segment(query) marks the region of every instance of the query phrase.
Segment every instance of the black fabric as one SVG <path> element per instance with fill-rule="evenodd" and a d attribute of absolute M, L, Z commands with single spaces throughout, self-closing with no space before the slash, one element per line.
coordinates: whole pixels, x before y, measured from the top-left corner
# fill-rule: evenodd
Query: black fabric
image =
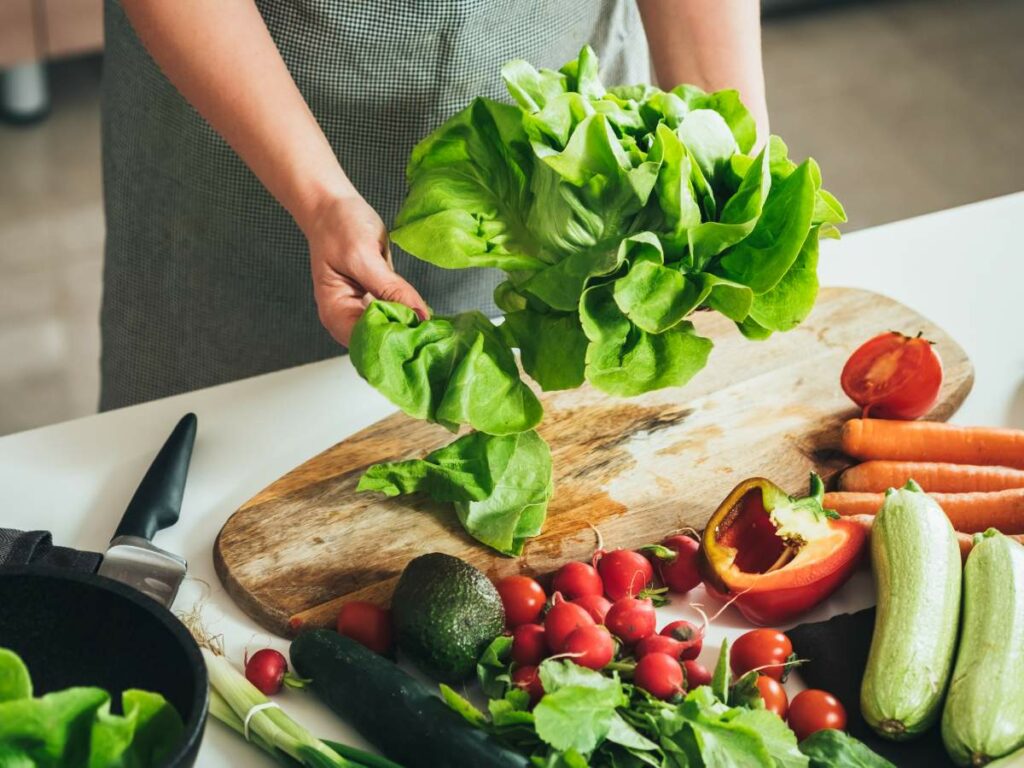
<path fill-rule="evenodd" d="M 878 737 L 861 716 L 859 701 L 861 683 L 867 660 L 874 626 L 875 610 L 871 608 L 852 614 L 841 614 L 823 622 L 803 624 L 787 632 L 797 657 L 808 660 L 799 668 L 800 675 L 808 687 L 829 691 L 841 701 L 847 712 L 849 733 L 901 768 L 930 768 L 953 765 L 943 746 L 938 723 L 914 741 L 897 743 Z"/>
<path fill-rule="evenodd" d="M 102 558 L 101 554 L 53 545 L 51 533 L 44 531 L 32 531 L 24 532 L 10 529 L 0 528 L 0 566 L 41 565 L 90 572 L 95 572 Z"/>

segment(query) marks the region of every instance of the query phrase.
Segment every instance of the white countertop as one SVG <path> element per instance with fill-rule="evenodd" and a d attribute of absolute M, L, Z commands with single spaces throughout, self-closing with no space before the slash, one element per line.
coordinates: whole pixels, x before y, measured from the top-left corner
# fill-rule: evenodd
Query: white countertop
<path fill-rule="evenodd" d="M 185 611 L 206 595 L 203 613 L 208 631 L 224 634 L 229 655 L 240 661 L 243 651 L 271 644 L 286 651 L 286 642 L 270 637 L 236 608 L 221 588 L 212 567 L 211 546 L 217 532 L 230 513 L 266 485 L 306 459 L 395 409 L 356 375 L 347 358 L 340 358 L 0 438 L 0 488 L 4 494 L 0 526 L 21 529 L 49 529 L 57 543 L 102 552 L 144 471 L 178 418 L 188 410 L 198 414 L 199 430 L 180 522 L 157 535 L 155 543 L 188 558 L 191 581 L 183 587 L 174 609 Z M 823 284 L 863 287 L 892 296 L 940 324 L 963 346 L 975 364 L 975 388 L 954 421 L 1024 428 L 1024 260 L 1017 240 L 1024 217 L 1024 193 L 1017 194 L 854 233 L 823 245 L 820 269 Z M 218 723 L 209 725 L 198 763 L 202 767 L 228 765 L 275 766 Z M 309 694 L 287 690 L 278 701 L 314 733 L 361 745 L 360 739 Z M 870 574 L 858 573 L 835 597 L 805 618 L 816 621 L 836 612 L 861 608 L 872 602 Z M 702 662 L 713 664 L 722 634 L 738 635 L 744 628 L 738 616 L 729 610 L 709 633 Z M 696 616 L 689 608 L 671 606 L 661 611 L 663 619 Z"/>

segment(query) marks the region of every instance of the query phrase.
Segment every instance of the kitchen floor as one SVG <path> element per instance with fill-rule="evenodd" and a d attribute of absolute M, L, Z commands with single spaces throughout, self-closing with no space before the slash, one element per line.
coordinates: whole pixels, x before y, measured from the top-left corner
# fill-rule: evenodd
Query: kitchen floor
<path fill-rule="evenodd" d="M 890 0 L 886 2 L 847 3 L 773 16 L 765 21 L 764 48 L 773 131 L 785 137 L 794 156 L 814 156 L 823 167 L 827 187 L 845 203 L 850 219 L 847 231 L 1024 189 L 1024 166 L 1018 156 L 1024 122 L 1024 51 L 1018 37 L 1024 26 L 1024 4 L 1016 0 Z M 29 127 L 0 126 L 0 435 L 95 412 L 97 399 L 103 226 L 99 150 L 99 61 L 92 58 L 59 63 L 51 69 L 52 113 L 44 123 Z"/>

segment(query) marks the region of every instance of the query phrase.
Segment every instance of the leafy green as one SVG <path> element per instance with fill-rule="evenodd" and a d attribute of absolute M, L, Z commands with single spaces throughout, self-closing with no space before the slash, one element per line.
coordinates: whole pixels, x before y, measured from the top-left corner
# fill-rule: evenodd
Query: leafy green
<path fill-rule="evenodd" d="M 534 430 L 509 435 L 495 436 L 481 432 L 469 433 L 424 458 L 380 464 L 370 467 L 360 480 L 357 490 L 382 492 L 389 496 L 423 492 L 438 502 L 453 502 L 459 519 L 470 535 L 500 552 L 509 555 L 520 555 L 526 539 L 539 533 L 543 524 L 552 488 L 551 450 Z"/>
<path fill-rule="evenodd" d="M 896 768 L 891 762 L 877 754 L 861 742 L 842 731 L 833 729 L 825 729 L 813 733 L 799 744 L 799 749 L 810 761 L 810 768 Z"/>
<path fill-rule="evenodd" d="M 464 313 L 452 318 L 437 317 L 422 322 L 412 310 L 398 303 L 373 301 L 353 329 L 350 352 L 353 364 L 361 376 L 411 416 L 438 422 L 453 430 L 460 424 L 468 424 L 481 431 L 497 435 L 505 435 L 532 429 L 542 418 L 542 407 L 534 394 L 521 379 L 513 356 L 499 333 L 486 317 L 477 312 Z"/>
<path fill-rule="evenodd" d="M 813 160 L 795 163 L 782 139 L 770 136 L 758 153 L 755 121 L 733 89 L 710 93 L 688 84 L 666 92 L 649 85 L 603 86 L 595 53 L 587 46 L 560 70 L 538 69 L 521 59 L 507 63 L 500 73 L 515 104 L 477 98 L 415 146 L 407 167 L 409 192 L 397 217 L 392 240 L 415 257 L 445 269 L 499 268 L 507 275 L 494 294 L 505 321 L 498 329 L 477 312 L 422 321 L 402 306 L 374 301 L 354 330 L 350 353 L 357 372 L 411 417 L 437 422 L 455 432 L 462 424 L 496 437 L 531 431 L 543 417 L 540 402 L 519 375 L 513 351 L 518 348 L 523 369 L 544 391 L 571 389 L 586 383 L 614 396 L 633 396 L 657 389 L 683 386 L 707 364 L 713 344 L 696 333 L 689 319 L 697 309 L 712 309 L 731 319 L 746 338 L 757 340 L 794 327 L 810 313 L 818 292 L 818 239 L 838 236 L 836 225 L 846 220 L 842 205 L 822 187 L 821 171 Z M 423 463 L 402 462 L 371 468 L 360 487 L 395 494 L 419 490 L 453 504 L 470 534 L 506 554 L 519 554 L 526 539 L 540 531 L 549 494 L 550 454 L 535 450 L 538 466 L 530 472 L 498 443 L 485 450 L 481 440 L 437 452 Z M 495 468 L 512 464 L 511 486 L 494 482 Z M 645 760 L 623 745 L 622 765 Z"/>
<path fill-rule="evenodd" d="M 508 635 L 498 635 L 487 647 L 477 663 L 477 678 L 483 692 L 488 697 L 494 699 L 501 699 L 508 690 L 510 681 L 510 673 L 512 637 Z"/>
<path fill-rule="evenodd" d="M 130 689 L 121 694 L 123 714 L 116 715 L 110 712 L 111 696 L 99 688 L 75 687 L 33 698 L 25 666 L 17 655 L 7 649 L 0 649 L 0 680 L 4 680 L 4 696 L 0 703 L 0 764 L 7 766 L 58 766 L 70 768 L 143 768 L 157 764 L 176 748 L 183 735 L 184 729 L 180 716 L 160 694 Z"/>

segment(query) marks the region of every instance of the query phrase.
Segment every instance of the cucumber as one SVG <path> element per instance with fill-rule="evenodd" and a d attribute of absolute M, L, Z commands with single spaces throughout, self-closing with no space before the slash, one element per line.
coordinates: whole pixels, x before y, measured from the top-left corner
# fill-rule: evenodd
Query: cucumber
<path fill-rule="evenodd" d="M 950 757 L 960 766 L 982 765 L 1024 746 L 1024 546 L 991 529 L 977 538 L 964 570 L 963 619 L 962 637 L 942 718 L 942 738 Z"/>
<path fill-rule="evenodd" d="M 409 768 L 480 768 L 486 766 L 497 768 L 528 768 L 528 759 L 499 744 L 484 731 L 473 726 L 446 705 L 434 691 L 388 660 L 370 651 L 355 641 L 328 630 L 313 630 L 302 634 L 292 642 L 290 652 L 292 664 L 299 675 L 312 680 L 311 687 L 328 706 L 391 759 Z"/>
<path fill-rule="evenodd" d="M 961 563 L 955 531 L 939 505 L 912 481 L 900 490 L 890 489 L 873 523 L 870 550 L 876 585 L 877 605 L 875 625 L 860 697 L 861 711 L 868 724 L 881 736 L 898 741 L 915 737 L 936 721 L 951 672 L 957 635 L 961 592 Z"/>

